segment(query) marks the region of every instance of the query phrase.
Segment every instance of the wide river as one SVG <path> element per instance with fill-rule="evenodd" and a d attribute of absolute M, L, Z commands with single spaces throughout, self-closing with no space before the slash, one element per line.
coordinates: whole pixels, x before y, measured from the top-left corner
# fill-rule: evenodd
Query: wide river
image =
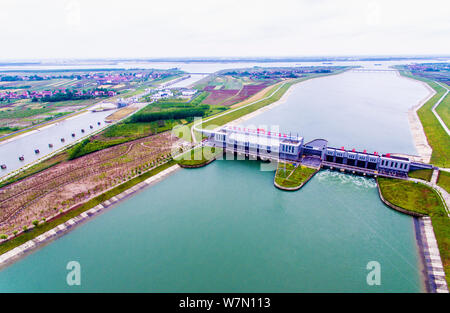
<path fill-rule="evenodd" d="M 63 291 L 80 291 L 205 292 L 418 292 L 423 291 L 420 260 L 416 243 L 413 219 L 384 206 L 378 198 L 375 180 L 323 170 L 298 192 L 283 192 L 273 186 L 273 171 L 262 171 L 258 161 L 223 161 L 214 162 L 206 167 L 192 170 L 182 170 L 114 207 L 55 241 L 0 271 L 0 291 L 8 292 Z M 282 125 L 285 130 L 298 132 L 308 139 L 325 137 L 333 144 L 368 148 L 383 152 L 415 153 L 407 120 L 407 110 L 428 94 L 422 85 L 389 73 L 348 73 L 312 80 L 295 86 L 287 102 L 246 122 Z M 66 281 L 68 261 L 78 261 L 81 266 L 81 286 L 67 286 Z M 369 261 L 377 261 L 381 268 L 381 286 L 369 286 L 365 280 L 369 272 L 366 268 Z"/>

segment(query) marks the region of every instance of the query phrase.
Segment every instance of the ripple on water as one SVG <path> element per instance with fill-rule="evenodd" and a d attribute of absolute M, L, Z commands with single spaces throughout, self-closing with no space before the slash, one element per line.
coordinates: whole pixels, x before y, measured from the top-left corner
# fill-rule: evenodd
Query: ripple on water
<path fill-rule="evenodd" d="M 376 188 L 377 186 L 375 179 L 355 175 L 351 175 L 351 174 L 328 170 L 321 170 L 316 176 L 319 181 L 322 182 L 340 183 L 341 185 L 349 184 L 353 185 L 359 189 L 369 189 Z"/>

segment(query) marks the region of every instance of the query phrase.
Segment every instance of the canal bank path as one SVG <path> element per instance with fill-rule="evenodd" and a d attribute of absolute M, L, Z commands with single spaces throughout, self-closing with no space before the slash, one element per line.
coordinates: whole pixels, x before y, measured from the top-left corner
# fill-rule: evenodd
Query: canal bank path
<path fill-rule="evenodd" d="M 439 115 L 436 111 L 436 109 L 443 100 L 448 95 L 449 91 L 449 90 L 447 87 L 436 81 L 436 83 L 446 90 L 446 91 L 442 97 L 438 100 L 432 108 L 432 111 L 433 113 L 436 117 L 441 125 L 449 136 L 450 136 L 450 132 L 446 125 Z"/>

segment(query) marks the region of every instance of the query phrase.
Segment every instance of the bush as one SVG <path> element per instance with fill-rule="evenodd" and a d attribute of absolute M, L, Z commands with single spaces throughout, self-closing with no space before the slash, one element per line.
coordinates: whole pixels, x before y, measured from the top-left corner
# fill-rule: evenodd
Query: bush
<path fill-rule="evenodd" d="M 37 227 L 39 223 L 39 221 L 37 220 L 35 220 L 31 223 L 36 227 Z"/>
<path fill-rule="evenodd" d="M 0 239 L 7 239 L 7 235 L 3 234 L 1 234 L 0 237 Z"/>

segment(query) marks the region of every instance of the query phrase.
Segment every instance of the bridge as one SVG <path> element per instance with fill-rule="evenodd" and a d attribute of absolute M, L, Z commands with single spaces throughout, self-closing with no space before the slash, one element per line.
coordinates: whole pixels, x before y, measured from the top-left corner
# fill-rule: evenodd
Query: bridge
<path fill-rule="evenodd" d="M 348 71 L 353 72 L 397 72 L 397 70 L 393 69 L 381 69 L 363 68 L 355 68 Z"/>

